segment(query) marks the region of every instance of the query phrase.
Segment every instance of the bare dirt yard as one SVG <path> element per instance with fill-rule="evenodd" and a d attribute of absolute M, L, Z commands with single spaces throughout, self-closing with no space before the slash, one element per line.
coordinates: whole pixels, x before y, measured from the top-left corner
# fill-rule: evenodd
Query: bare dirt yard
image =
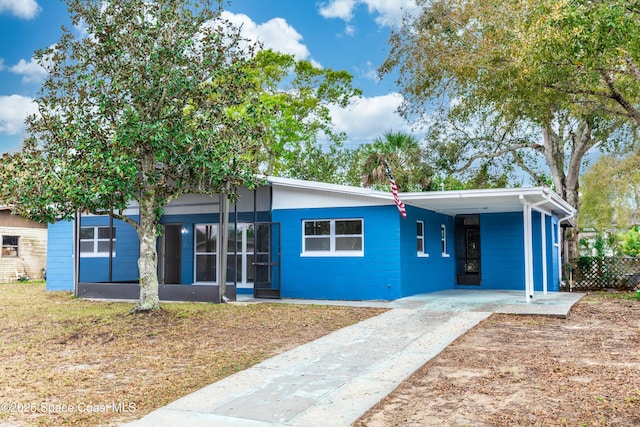
<path fill-rule="evenodd" d="M 597 293 L 583 298 L 572 310 L 567 319 L 494 315 L 461 337 L 407 380 L 353 425 L 357 427 L 399 426 L 640 426 L 640 303 L 633 294 Z"/>
<path fill-rule="evenodd" d="M 229 304 L 165 304 L 163 311 L 133 315 L 128 313 L 134 303 L 97 302 L 74 299 L 66 292 L 45 292 L 44 284 L 24 283 L 0 284 L 0 426 L 81 426 L 114 425 L 139 418 L 153 410 L 222 378 L 303 343 L 382 312 L 378 309 L 278 304 L 233 305 Z"/>

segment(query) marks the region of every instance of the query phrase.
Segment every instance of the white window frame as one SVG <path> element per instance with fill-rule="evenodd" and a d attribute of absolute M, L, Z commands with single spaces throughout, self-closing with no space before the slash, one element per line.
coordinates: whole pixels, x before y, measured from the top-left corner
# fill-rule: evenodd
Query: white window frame
<path fill-rule="evenodd" d="M 422 250 L 421 250 L 416 247 L 417 251 L 417 256 L 420 257 L 429 257 L 429 255 L 426 251 L 426 241 L 425 234 L 426 236 L 424 221 L 422 221 L 418 220 L 417 222 L 416 220 L 416 245 L 418 242 L 422 242 Z M 420 231 L 419 233 L 417 227 L 419 223 L 421 227 L 421 233 Z"/>
<path fill-rule="evenodd" d="M 442 257 L 448 257 L 450 256 L 447 250 L 448 248 L 446 225 L 442 223 L 441 228 L 441 241 Z"/>
<path fill-rule="evenodd" d="M 205 284 L 218 284 L 219 280 L 219 264 L 218 266 L 221 244 L 221 236 L 219 232 L 220 228 L 218 223 L 198 223 L 194 225 L 194 234 L 197 227 L 202 227 L 211 226 L 215 228 L 216 232 L 216 240 L 215 251 L 211 252 L 201 252 L 197 250 L 197 236 L 194 235 L 193 241 L 194 247 L 193 274 L 193 283 L 202 285 Z M 249 270 L 254 268 L 253 263 L 248 263 L 248 257 L 254 255 L 253 251 L 248 250 L 248 230 L 254 228 L 254 223 L 244 222 L 237 222 L 237 229 L 241 235 L 241 252 L 238 252 L 238 257 L 241 261 L 242 273 L 241 271 L 242 279 L 236 283 L 239 288 L 253 288 L 254 282 L 249 280 Z M 197 281 L 197 255 L 203 256 L 212 255 L 216 256 L 216 274 L 215 281 Z M 228 224 L 229 230 L 229 236 L 233 235 L 235 228 L 234 223 Z M 227 284 L 232 284 L 235 282 L 227 276 Z M 227 256 L 235 255 L 235 252 L 228 251 Z"/>
<path fill-rule="evenodd" d="M 99 251 L 99 242 L 109 242 L 110 238 L 99 238 L 99 229 L 104 228 L 110 228 L 107 224 L 106 226 L 102 225 L 103 226 L 81 226 L 81 230 L 90 228 L 94 230 L 93 237 L 92 239 L 79 239 L 80 243 L 85 242 L 93 242 L 93 252 L 83 252 L 80 249 L 80 258 L 96 258 L 109 257 L 109 251 Z M 111 255 L 112 257 L 116 257 L 116 239 L 114 236 L 113 241 L 113 247 Z M 112 228 L 115 233 L 116 228 L 115 226 Z"/>
<path fill-rule="evenodd" d="M 301 226 L 302 246 L 302 251 L 301 256 L 308 257 L 364 257 L 364 218 L 342 218 L 328 219 L 324 218 L 322 219 L 312 219 L 302 220 Z M 323 222 L 325 221 L 330 223 L 330 230 L 329 235 L 317 236 L 319 238 L 329 238 L 330 246 L 329 250 L 306 250 L 306 238 L 315 236 L 309 236 L 305 235 L 305 224 L 311 222 Z M 336 250 L 336 238 L 340 237 L 360 237 L 362 250 Z M 341 221 L 360 221 L 361 225 L 361 234 L 336 234 L 336 223 Z"/>
<path fill-rule="evenodd" d="M 21 237 L 20 236 L 14 235 L 3 235 L 1 236 L 2 240 L 2 253 L 1 257 L 12 258 L 18 258 L 20 255 L 20 247 L 19 249 Z M 5 236 L 7 238 L 17 238 L 17 244 L 15 245 L 6 245 L 4 244 L 4 240 Z M 5 254 L 5 248 L 11 248 L 15 250 L 15 254 Z"/>

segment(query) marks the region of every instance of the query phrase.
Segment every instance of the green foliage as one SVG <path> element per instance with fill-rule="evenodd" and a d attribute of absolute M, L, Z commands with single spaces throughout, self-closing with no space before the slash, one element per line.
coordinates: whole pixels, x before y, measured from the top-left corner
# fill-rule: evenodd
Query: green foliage
<path fill-rule="evenodd" d="M 637 37 L 640 26 L 634 1 L 532 0 L 518 2 L 497 0 L 420 0 L 421 12 L 414 20 L 407 19 L 389 38 L 390 54 L 379 70 L 383 74 L 396 70 L 405 101 L 401 108 L 403 116 L 428 126 L 427 148 L 434 166 L 439 170 L 504 177 L 512 180 L 514 167 L 524 171 L 539 185 L 549 185 L 549 175 L 556 192 L 578 208 L 579 172 L 585 164 L 584 155 L 593 147 L 603 145 L 605 149 L 629 148 L 621 130 L 628 132 L 628 123 L 640 124 L 635 108 L 640 102 L 640 74 Z M 444 112 L 434 120 L 430 113 L 436 103 Z"/>
<path fill-rule="evenodd" d="M 230 182 L 234 185 L 255 185 L 261 128 L 244 117 L 264 113 L 270 106 L 257 103 L 255 97 L 258 89 L 247 70 L 253 65 L 251 51 L 241 48 L 237 31 L 218 19 L 218 12 L 206 1 L 197 9 L 182 1 L 166 0 L 151 3 L 141 0 L 111 2 L 67 0 L 74 25 L 84 21 L 90 36 L 78 39 L 65 29 L 58 45 L 36 53 L 37 60 L 48 69 L 49 75 L 37 99 L 39 114 L 28 118 L 27 125 L 31 138 L 25 142 L 24 152 L 4 159 L 7 163 L 2 194 L 22 213 L 39 220 L 52 221 L 59 217 L 68 218 L 77 210 L 92 212 L 120 211 L 132 200 L 149 203 L 156 223 L 166 203 L 187 191 L 214 194 Z"/>
<path fill-rule="evenodd" d="M 270 107 L 263 110 L 264 114 L 249 118 L 264 128 L 260 153 L 261 169 L 264 174 L 322 181 L 332 181 L 344 162 L 342 143 L 347 136 L 342 133 L 336 132 L 333 126 L 329 106 L 346 107 L 353 98 L 361 95 L 361 91 L 352 87 L 352 77 L 348 72 L 316 68 L 308 61 L 296 61 L 293 56 L 279 53 L 269 50 L 259 51 L 251 65 L 252 77 L 259 92 L 257 96 L 261 103 Z M 328 146 L 324 148 L 316 141 L 320 132 L 330 139 Z"/>
<path fill-rule="evenodd" d="M 618 244 L 618 249 L 621 254 L 626 256 L 635 257 L 640 257 L 640 227 L 636 226 L 625 232 L 617 234 Z"/>
<path fill-rule="evenodd" d="M 592 239 L 580 238 L 579 244 L 587 254 L 587 256 L 582 258 L 600 257 L 611 256 L 617 253 L 617 239 L 615 233 L 599 233 Z"/>
<path fill-rule="evenodd" d="M 640 153 L 635 153 L 625 157 L 619 157 L 611 155 L 602 155 L 582 176 L 581 181 L 582 187 L 581 212 L 584 223 L 589 224 L 602 231 L 612 228 L 614 224 L 618 228 L 626 228 L 631 225 L 633 218 L 640 206 L 640 173 L 638 169 L 640 162 Z"/>
<path fill-rule="evenodd" d="M 353 185 L 363 185 L 384 189 L 389 189 L 389 178 L 387 172 L 387 165 L 391 170 L 399 191 L 424 191 L 430 189 L 430 184 L 434 171 L 424 160 L 424 153 L 418 141 L 414 136 L 401 132 L 387 132 L 381 137 L 376 138 L 373 143 L 364 144 L 354 151 L 351 160 L 349 175 Z"/>
<path fill-rule="evenodd" d="M 260 100 L 261 87 L 254 77 L 263 65 L 232 25 L 222 20 L 217 1 L 147 0 L 66 0 L 73 24 L 83 23 L 89 35 L 78 39 L 66 28 L 56 46 L 36 52 L 36 60 L 49 71 L 48 77 L 35 101 L 40 113 L 27 118 L 27 128 L 30 138 L 25 142 L 23 153 L 4 157 L 0 193 L 3 202 L 14 205 L 17 212 L 34 219 L 50 222 L 60 218 L 71 218 L 75 212 L 108 213 L 129 223 L 137 230 L 140 241 L 140 310 L 158 308 L 156 239 L 163 210 L 167 203 L 188 192 L 212 195 L 221 192 L 231 199 L 235 198 L 235 186 L 255 186 L 264 126 L 253 118 L 274 115 L 275 105 Z M 134 220 L 122 212 L 133 200 L 139 205 L 139 219 Z"/>

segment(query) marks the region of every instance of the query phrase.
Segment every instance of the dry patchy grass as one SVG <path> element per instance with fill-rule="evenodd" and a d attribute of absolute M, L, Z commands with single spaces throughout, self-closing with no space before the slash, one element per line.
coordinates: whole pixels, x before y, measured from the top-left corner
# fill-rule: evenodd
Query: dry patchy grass
<path fill-rule="evenodd" d="M 227 305 L 193 303 L 165 304 L 162 311 L 142 314 L 128 314 L 133 304 L 120 302 L 99 302 L 74 299 L 66 292 L 46 293 L 42 283 L 12 283 L 0 285 L 0 424 L 56 426 L 65 425 L 107 425 L 139 418 L 154 409 L 231 374 L 249 367 L 274 355 L 348 325 L 380 313 L 381 309 L 278 304 Z"/>
<path fill-rule="evenodd" d="M 599 293 L 587 296 L 576 305 L 567 319 L 495 314 L 458 339 L 425 365 L 355 423 L 353 427 L 426 426 L 483 426 L 500 427 L 523 426 L 612 426 L 640 426 L 640 304 L 632 294 Z"/>

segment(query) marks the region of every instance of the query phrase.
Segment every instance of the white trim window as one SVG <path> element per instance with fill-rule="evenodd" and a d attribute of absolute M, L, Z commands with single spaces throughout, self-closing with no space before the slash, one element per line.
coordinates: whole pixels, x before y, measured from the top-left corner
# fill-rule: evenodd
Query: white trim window
<path fill-rule="evenodd" d="M 303 242 L 302 245 L 302 255 L 311 256 L 364 256 L 364 250 L 363 219 L 330 219 L 325 220 L 303 220 L 302 225 Z"/>
<path fill-rule="evenodd" d="M 447 240 L 446 225 L 442 224 L 441 227 L 441 239 L 442 257 L 448 257 L 450 256 L 447 251 Z"/>
<path fill-rule="evenodd" d="M 425 230 L 423 221 L 416 221 L 416 229 L 417 251 L 417 257 L 427 257 L 430 255 L 426 251 Z"/>
<path fill-rule="evenodd" d="M 16 236 L 2 235 L 2 257 L 19 257 L 19 243 L 20 237 Z"/>
<path fill-rule="evenodd" d="M 115 256 L 116 244 L 116 228 L 107 226 L 82 226 L 80 232 L 80 257 L 109 257 L 109 249 L 112 243 L 112 256 Z M 113 235 L 110 238 L 110 227 Z"/>

